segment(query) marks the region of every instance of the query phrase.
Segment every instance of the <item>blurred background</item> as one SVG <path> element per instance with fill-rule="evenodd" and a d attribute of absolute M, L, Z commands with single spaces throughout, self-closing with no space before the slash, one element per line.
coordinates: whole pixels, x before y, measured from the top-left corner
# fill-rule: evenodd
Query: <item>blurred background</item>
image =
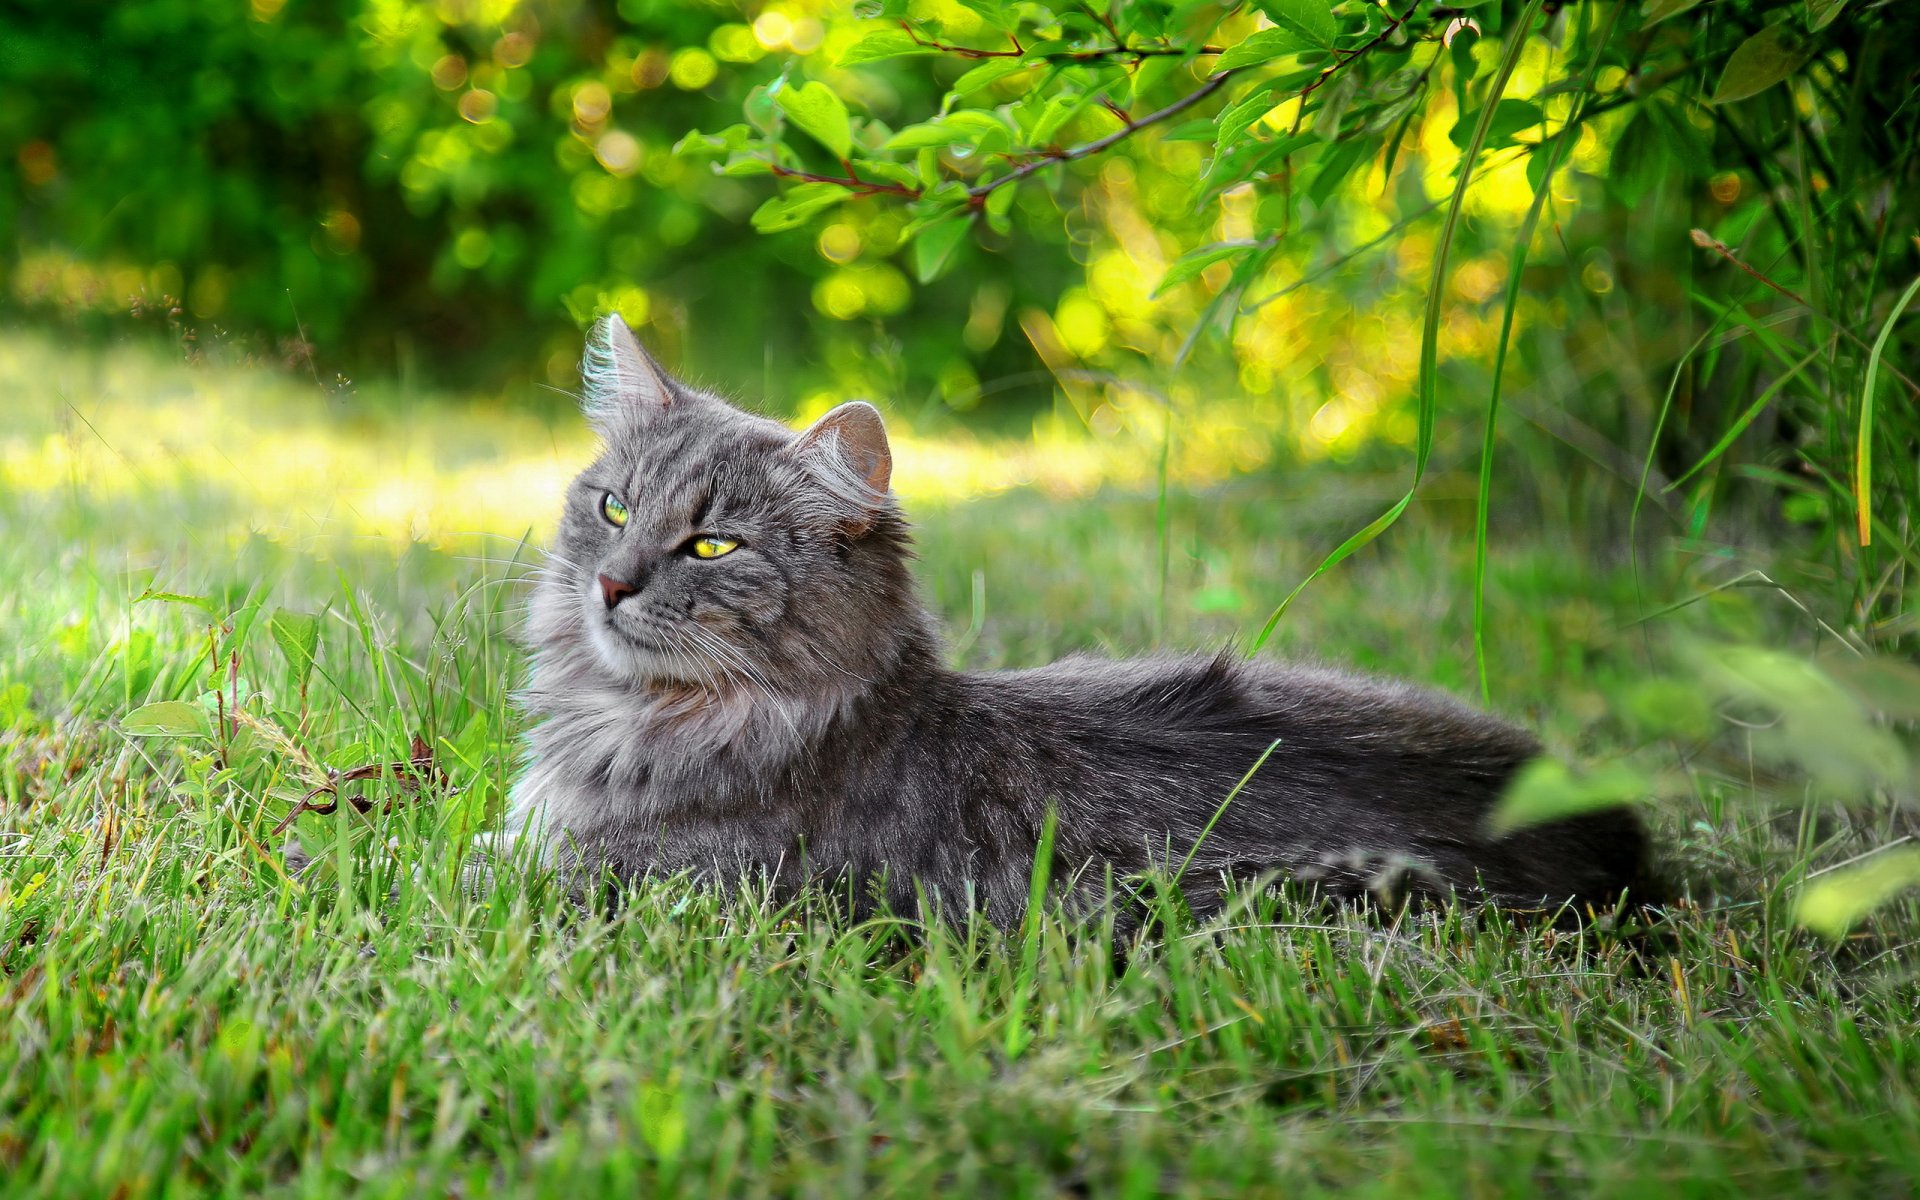
<path fill-rule="evenodd" d="M 1911 6 L 1823 0 L 1594 4 L 1124 3 L 1096 6 L 933 0 L 436 0 L 151 0 L 100 7 L 24 0 L 0 40 L 0 288 L 9 390 L 59 393 L 4 443 L 10 486 L 51 487 L 76 453 L 214 480 L 412 538 L 536 525 L 583 440 L 568 412 L 583 326 L 618 310 L 671 367 L 761 408 L 801 420 L 848 396 L 878 400 L 904 442 L 902 486 L 910 498 L 959 499 L 1028 486 L 1056 495 L 1200 488 L 1256 477 L 1330 497 L 1356 530 L 1403 492 L 1416 456 L 1426 468 L 1417 506 L 1447 535 L 1479 541 L 1542 528 L 1599 560 L 1622 560 L 1630 537 L 1711 559 L 1754 554 L 1821 592 L 1822 617 L 1879 645 L 1912 648 L 1915 329 L 1898 318 L 1916 269 L 1914 69 L 1901 51 L 1920 29 Z M 118 430 L 97 444 L 43 437 L 78 414 Z M 834 133 L 789 101 L 820 87 Z M 1020 170 L 990 205 L 953 196 Z M 1446 217 L 1461 170 L 1472 174 L 1455 221 Z M 1206 91 L 1175 116 L 1132 123 Z"/>

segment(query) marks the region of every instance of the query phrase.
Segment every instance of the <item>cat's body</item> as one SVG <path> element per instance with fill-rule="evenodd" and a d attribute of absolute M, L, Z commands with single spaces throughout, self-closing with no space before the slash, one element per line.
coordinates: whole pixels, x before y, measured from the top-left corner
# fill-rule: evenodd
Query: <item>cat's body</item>
<path fill-rule="evenodd" d="M 1321 670 L 1195 657 L 1112 662 L 1076 657 L 1034 670 L 971 674 L 946 670 L 935 630 L 911 587 L 906 530 L 886 490 L 889 461 L 879 417 L 864 405 L 844 406 L 802 435 L 671 382 L 647 360 L 622 324 L 607 322 L 589 356 L 593 410 L 609 448 L 573 487 L 553 567 L 537 588 L 528 631 L 535 663 L 525 702 L 535 720 L 527 769 L 515 790 L 509 828 L 536 839 L 552 861 L 635 877 L 684 871 L 719 879 L 765 873 L 777 881 L 885 879 L 885 900 L 911 912 L 917 891 L 1009 923 L 1022 913 L 1047 811 L 1057 814 L 1053 874 L 1090 899 L 1151 866 L 1179 870 L 1188 900 L 1205 910 L 1231 882 L 1292 876 L 1342 895 L 1370 890 L 1387 875 L 1433 892 L 1454 888 L 1530 905 L 1603 902 L 1643 882 L 1643 836 L 1630 815 L 1608 812 L 1492 838 L 1485 817 L 1517 767 L 1538 751 L 1526 733 L 1430 692 Z"/>

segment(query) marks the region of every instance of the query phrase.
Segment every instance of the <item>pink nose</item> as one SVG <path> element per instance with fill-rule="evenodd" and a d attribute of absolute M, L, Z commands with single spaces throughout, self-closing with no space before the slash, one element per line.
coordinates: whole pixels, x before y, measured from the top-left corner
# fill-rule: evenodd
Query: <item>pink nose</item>
<path fill-rule="evenodd" d="M 598 576 L 598 580 L 606 608 L 611 611 L 624 599 L 637 593 L 638 589 L 631 585 L 613 579 L 603 574 Z"/>

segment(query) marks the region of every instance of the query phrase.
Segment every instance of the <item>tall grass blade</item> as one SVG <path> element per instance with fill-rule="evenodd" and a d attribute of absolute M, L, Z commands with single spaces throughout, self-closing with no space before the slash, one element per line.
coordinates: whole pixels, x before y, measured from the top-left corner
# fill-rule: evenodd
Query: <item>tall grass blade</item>
<path fill-rule="evenodd" d="M 1473 629 L 1476 672 L 1483 704 L 1491 701 L 1485 646 L 1485 578 L 1487 562 L 1492 468 L 1502 384 L 1523 276 L 1535 230 L 1563 154 L 1577 138 L 1588 91 L 1577 92 L 1562 128 L 1546 148 L 1547 163 L 1528 209 L 1516 233 L 1510 261 L 1500 330 L 1496 345 L 1488 403 L 1484 419 L 1475 515 L 1475 554 L 1473 588 Z M 1612 7 L 1606 25 L 1596 40 L 1583 74 L 1591 80 L 1617 23 L 1622 6 Z"/>
<path fill-rule="evenodd" d="M 1441 305 L 1450 252 L 1455 239 L 1466 194 L 1474 179 L 1473 166 L 1484 146 L 1499 103 L 1519 61 L 1528 33 L 1546 0 L 1530 0 L 1507 34 L 1499 65 L 1463 153 L 1457 177 L 1435 250 L 1433 270 L 1426 302 L 1419 367 L 1419 403 L 1414 475 L 1408 489 L 1389 509 L 1339 545 L 1279 602 L 1249 647 L 1249 658 L 1263 647 L 1292 603 L 1310 584 L 1392 526 L 1407 509 L 1422 483 L 1431 452 L 1437 407 L 1437 342 Z"/>
<path fill-rule="evenodd" d="M 1920 277 L 1916 277 L 1899 298 L 1883 324 L 1870 352 L 1865 372 L 1855 454 L 1855 492 L 1858 540 L 1862 547 L 1871 545 L 1872 511 L 1871 485 L 1872 479 L 1872 432 L 1875 419 L 1875 393 L 1878 375 L 1886 344 L 1895 325 L 1920 288 Z"/>

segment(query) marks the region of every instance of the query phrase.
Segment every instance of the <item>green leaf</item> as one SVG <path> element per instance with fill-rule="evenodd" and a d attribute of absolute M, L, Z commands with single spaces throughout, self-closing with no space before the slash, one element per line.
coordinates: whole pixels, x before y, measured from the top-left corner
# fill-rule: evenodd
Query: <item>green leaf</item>
<path fill-rule="evenodd" d="M 797 186 L 785 194 L 771 198 L 755 211 L 751 219 L 754 228 L 761 233 L 780 232 L 803 224 L 812 217 L 846 198 L 850 193 L 846 187 L 830 182 L 809 182 Z"/>
<path fill-rule="evenodd" d="M 1355 169 L 1370 158 L 1377 148 L 1378 139 L 1371 137 L 1361 137 L 1337 144 L 1321 158 L 1321 169 L 1306 189 L 1306 195 L 1317 207 L 1324 208 L 1335 191 Z"/>
<path fill-rule="evenodd" d="M 852 143 L 850 119 L 844 102 L 829 86 L 818 82 L 810 82 L 802 86 L 781 88 L 774 96 L 774 102 L 793 122 L 841 160 L 849 158 Z"/>
<path fill-rule="evenodd" d="M 1499 836 L 1519 828 L 1631 803 L 1649 796 L 1653 781 L 1625 763 L 1615 762 L 1578 775 L 1565 764 L 1551 758 L 1537 758 L 1520 768 L 1489 818 L 1490 829 Z"/>
<path fill-rule="evenodd" d="M 1881 852 L 1861 863 L 1836 870 L 1809 881 L 1802 890 L 1794 910 L 1797 924 L 1835 940 L 1844 937 L 1861 919 L 1905 889 L 1920 884 L 1920 849 L 1910 848 Z"/>
<path fill-rule="evenodd" d="M 1512 144 L 1515 134 L 1527 129 L 1540 127 L 1544 116 L 1538 105 L 1526 100 L 1507 99 L 1499 102 L 1489 123 L 1484 149 Z M 1463 148 L 1474 129 L 1478 116 L 1477 112 L 1462 116 L 1453 127 L 1451 138 L 1456 146 Z"/>
<path fill-rule="evenodd" d="M 1648 28 L 1669 18 L 1690 10 L 1698 5 L 1703 0 L 1648 0 L 1641 28 Z"/>
<path fill-rule="evenodd" d="M 1322 92 L 1323 100 L 1318 110 L 1313 113 L 1312 128 L 1314 133 L 1324 141 L 1332 142 L 1338 140 L 1346 112 L 1358 93 L 1359 79 L 1357 72 L 1348 71 L 1341 74 L 1332 85 Z"/>
<path fill-rule="evenodd" d="M 703 155 L 721 156 L 742 150 L 752 141 L 752 130 L 745 123 L 737 123 L 713 134 L 694 130 L 682 137 L 672 148 L 672 154 L 677 157 L 691 157 Z"/>
<path fill-rule="evenodd" d="M 1304 37 L 1313 47 L 1333 49 L 1339 26 L 1333 15 L 1330 0 L 1260 0 L 1259 7 L 1276 25 L 1293 31 Z"/>
<path fill-rule="evenodd" d="M 1816 32 L 1824 28 L 1838 16 L 1846 4 L 1848 0 L 1806 0 L 1807 19 L 1809 30 Z"/>
<path fill-rule="evenodd" d="M 1230 48 L 1215 61 L 1214 71 L 1227 71 L 1260 64 L 1281 56 L 1313 49 L 1315 45 L 1291 29 L 1277 27 L 1256 32 Z"/>
<path fill-rule="evenodd" d="M 1789 766 L 1803 772 L 1814 791 L 1832 797 L 1855 796 L 1868 789 L 1893 785 L 1907 777 L 1909 758 L 1899 736 L 1874 719 L 1865 705 L 1816 664 L 1784 652 L 1751 646 L 1735 646 L 1699 654 L 1698 677 L 1724 702 L 1732 704 L 1752 728 L 1747 733 L 1749 752 L 1756 762 Z"/>
<path fill-rule="evenodd" d="M 1155 299 L 1168 290 L 1197 276 L 1216 263 L 1243 257 L 1261 243 L 1250 240 L 1244 240 L 1201 247 L 1182 256 L 1169 266 L 1153 294 Z"/>
<path fill-rule="evenodd" d="M 1027 134 L 1030 145 L 1045 146 L 1051 144 L 1059 130 L 1075 115 L 1093 100 L 1094 96 L 1072 92 L 1062 92 L 1049 97 Z"/>
<path fill-rule="evenodd" d="M 1224 153 L 1246 137 L 1252 126 L 1275 106 L 1271 94 L 1262 88 L 1222 111 L 1218 119 L 1216 142 L 1216 153 Z"/>
<path fill-rule="evenodd" d="M 1745 40 L 1731 55 L 1710 102 L 1717 105 L 1739 101 L 1760 93 L 1791 76 L 1812 54 L 1812 46 L 1796 31 L 1783 22 L 1765 28 Z"/>
<path fill-rule="evenodd" d="M 687 1141 L 687 1121 L 680 1090 L 676 1087 L 649 1083 L 641 1087 L 637 1098 L 638 1124 L 643 1139 L 661 1160 L 671 1162 L 677 1160 Z"/>
<path fill-rule="evenodd" d="M 961 75 L 950 88 L 950 95 L 964 98 L 1016 73 L 1033 68 L 1037 64 L 1010 57 L 998 57 L 986 60 Z"/>
<path fill-rule="evenodd" d="M 984 212 L 989 226 L 994 232 L 1004 235 L 1011 232 L 1010 210 L 1016 197 L 1017 187 L 1009 184 L 989 193 L 983 206 Z"/>
<path fill-rule="evenodd" d="M 939 148 L 957 144 L 966 144 L 987 151 L 1010 148 L 1011 136 L 1005 124 L 996 117 L 980 111 L 965 110 L 952 113 L 936 121 L 909 126 L 895 133 L 880 149 L 887 152 Z"/>
<path fill-rule="evenodd" d="M 746 177 L 767 175 L 772 173 L 772 162 L 758 154 L 742 153 L 730 157 L 727 162 L 719 167 L 719 174 L 729 177 Z"/>
<path fill-rule="evenodd" d="M 932 225 L 921 231 L 914 241 L 913 254 L 916 277 L 923 284 L 931 282 L 938 277 L 950 262 L 954 252 L 965 237 L 971 224 L 970 217 L 962 215 Z M 1012 187 L 999 189 L 1010 194 Z"/>
<path fill-rule="evenodd" d="M 185 594 L 147 590 L 136 598 L 136 602 L 156 602 L 180 604 L 198 609 L 205 613 L 216 622 L 223 621 L 225 614 L 221 606 L 209 597 Z"/>
<path fill-rule="evenodd" d="M 836 66 L 842 68 L 904 56 L 928 56 L 938 53 L 934 48 L 917 43 L 905 30 L 891 29 L 872 33 L 853 45 L 838 59 Z"/>
<path fill-rule="evenodd" d="M 776 79 L 772 84 L 759 85 L 749 90 L 742 103 L 743 112 L 749 124 L 764 135 L 773 136 L 778 134 L 780 126 L 780 111 L 774 99 L 771 88 L 784 82 Z"/>
<path fill-rule="evenodd" d="M 196 704 L 175 700 L 158 702 L 141 707 L 125 715 L 120 722 L 122 732 L 130 736 L 206 736 L 211 734 L 211 724 L 205 711 Z"/>
<path fill-rule="evenodd" d="M 282 608 L 274 611 L 269 623 L 270 634 L 303 683 L 314 666 L 319 641 L 320 621 L 316 615 Z"/>

